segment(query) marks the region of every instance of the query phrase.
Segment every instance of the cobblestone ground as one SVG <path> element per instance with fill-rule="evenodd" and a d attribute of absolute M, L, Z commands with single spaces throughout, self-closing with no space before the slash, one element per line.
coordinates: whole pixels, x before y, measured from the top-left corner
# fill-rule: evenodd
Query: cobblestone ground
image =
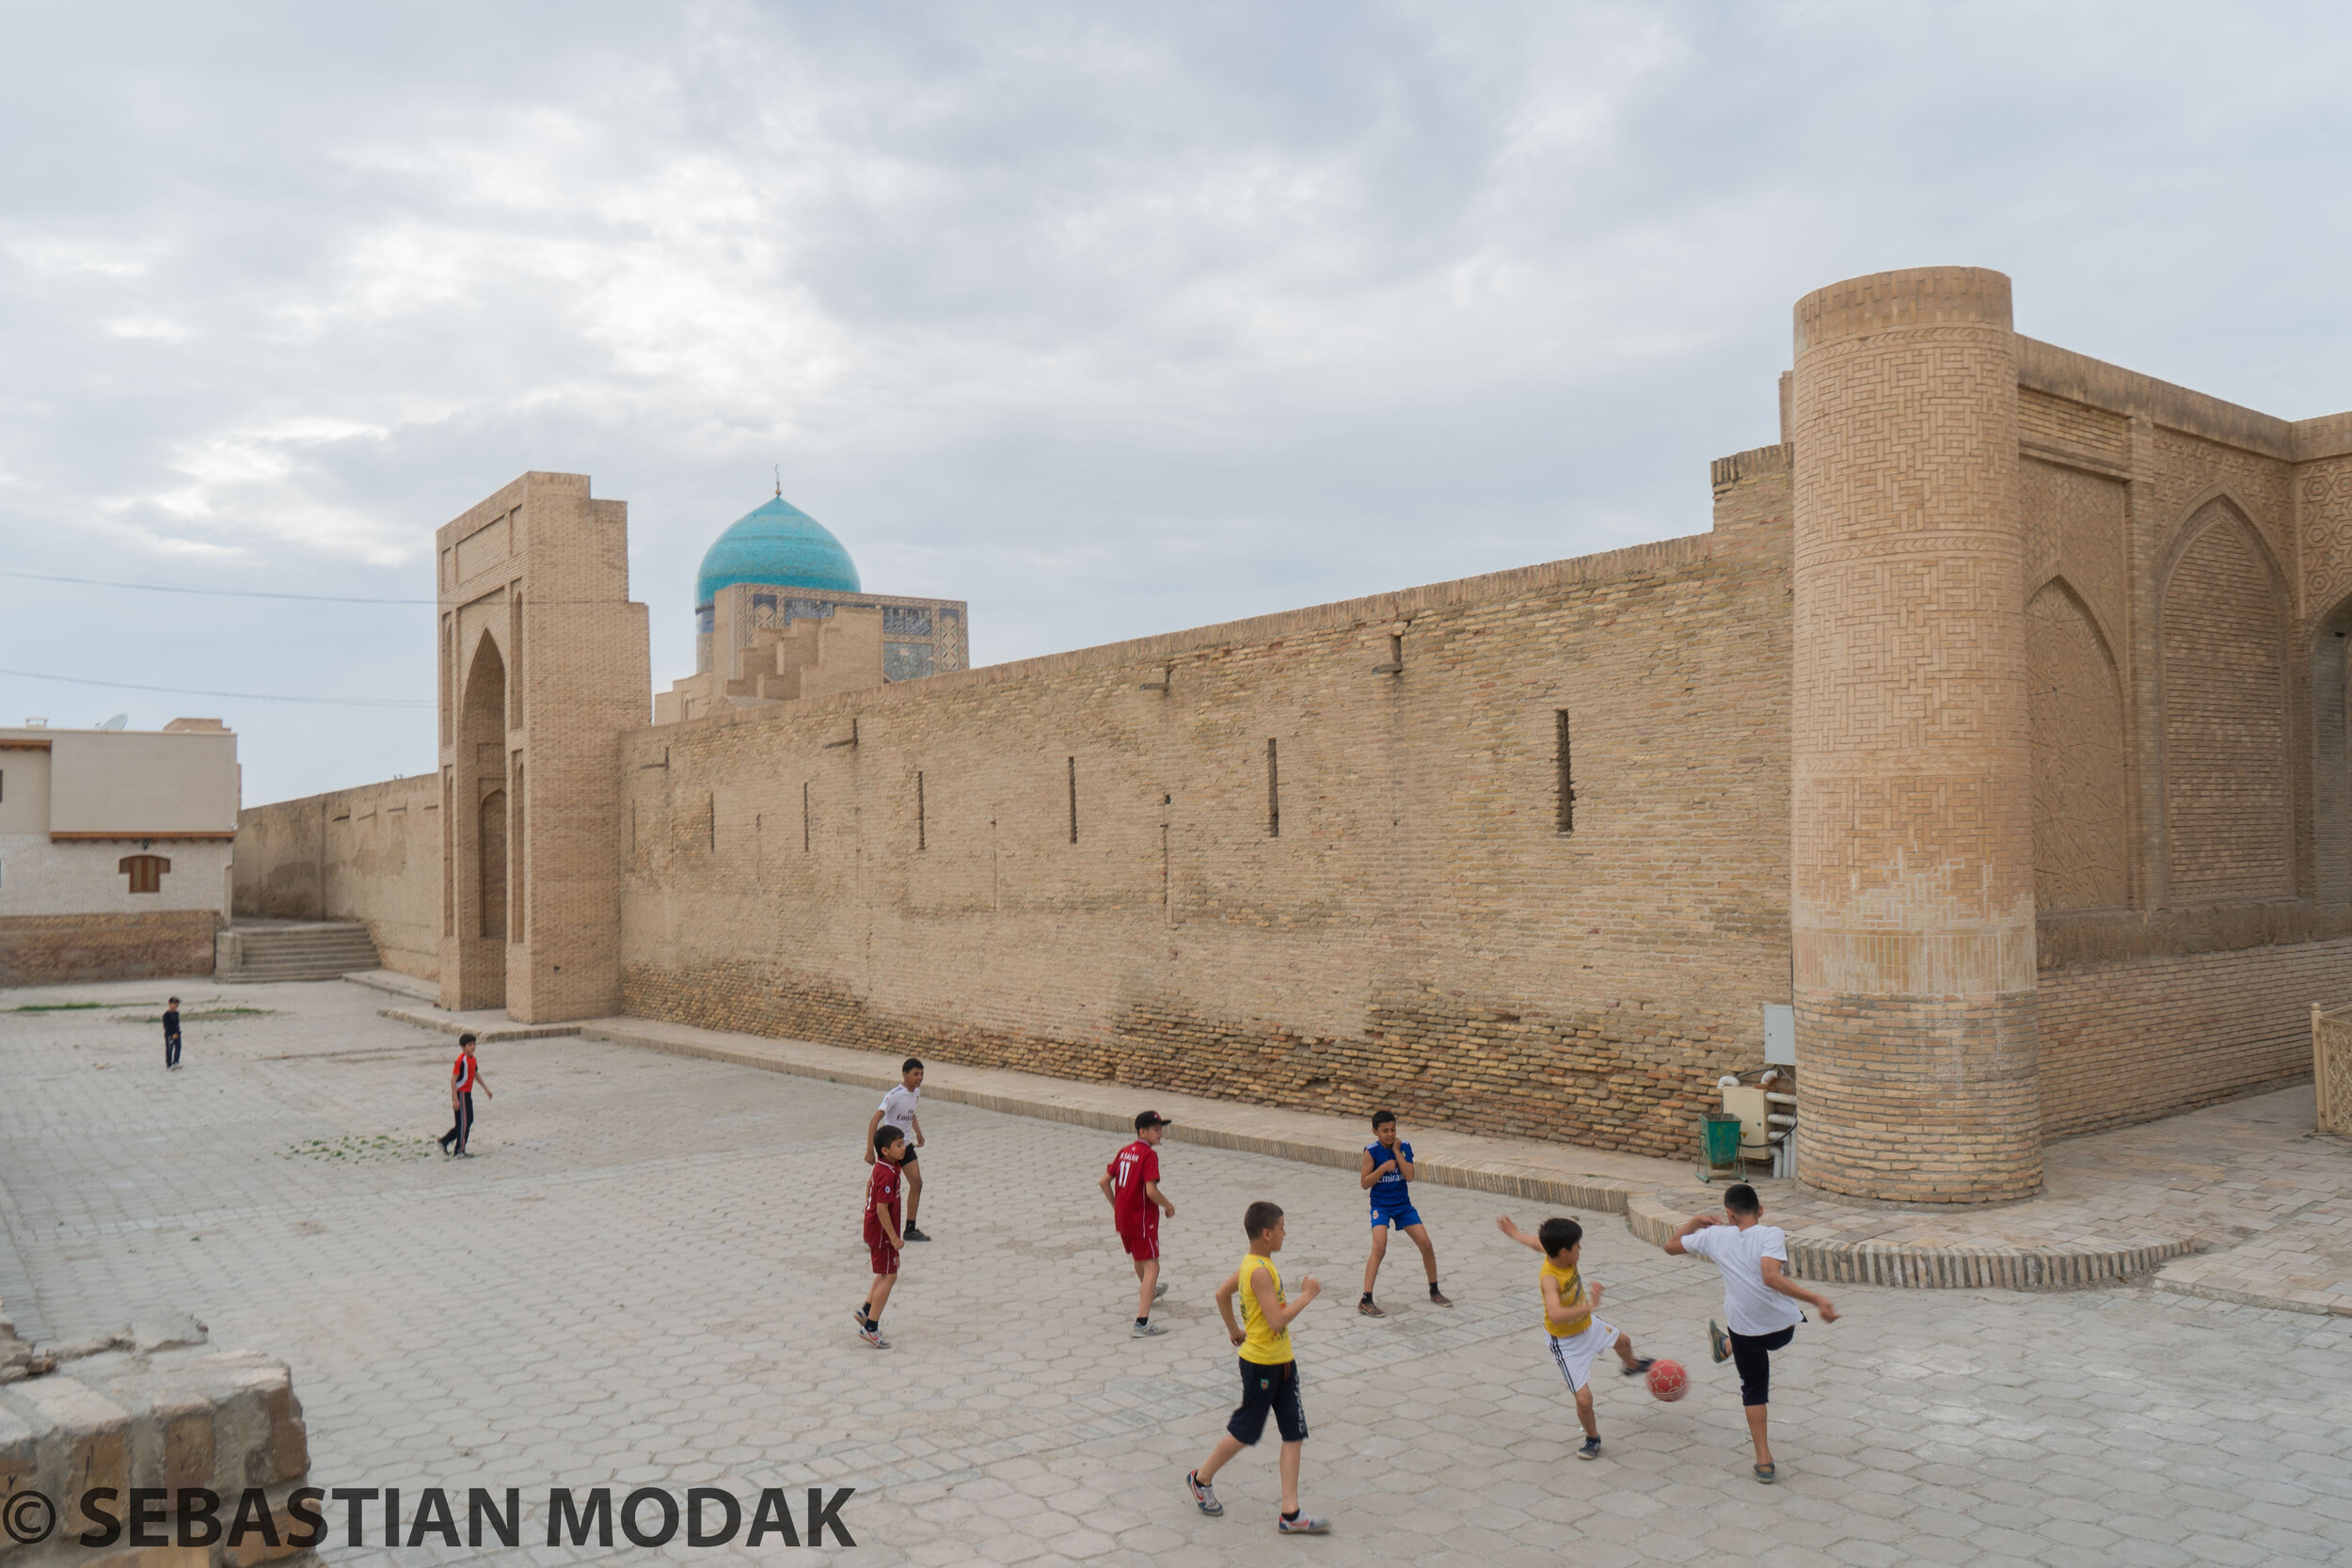
<path fill-rule="evenodd" d="M 328 983 L 183 992 L 258 1012 L 192 1020 L 184 1071 L 164 1074 L 151 1006 L 0 1015 L 0 1212 L 33 1299 L 0 1263 L 0 1291 L 24 1328 L 63 1338 L 164 1308 L 194 1311 L 221 1343 L 285 1356 L 309 1413 L 319 1485 L 523 1487 L 536 1540 L 546 1486 L 855 1486 L 842 1562 L 1619 1564 L 1656 1562 L 2177 1564 L 2352 1560 L 2352 1323 L 2130 1290 L 2064 1295 L 1842 1290 L 1843 1323 L 1807 1327 L 1774 1369 L 1778 1487 L 1750 1481 L 1734 1380 L 1706 1358 L 1704 1323 L 1720 1307 L 1711 1270 L 1639 1246 L 1614 1218 L 1588 1215 L 1587 1272 L 1610 1287 L 1604 1316 L 1692 1369 L 1691 1396 L 1670 1406 L 1611 1376 L 1598 1390 L 1605 1456 L 1579 1464 L 1573 1409 L 1537 1342 L 1534 1257 L 1494 1234 L 1494 1199 L 1452 1188 L 1419 1191 L 1456 1308 L 1425 1306 L 1409 1247 L 1391 1253 L 1382 1323 L 1352 1311 L 1365 1242 L 1361 1197 L 1345 1173 L 1168 1143 L 1168 1337 L 1131 1340 L 1132 1281 L 1092 1183 L 1117 1139 L 943 1103 L 927 1117 L 925 1229 L 889 1313 L 890 1354 L 862 1347 L 848 1317 L 866 1277 L 855 1227 L 869 1094 L 818 1082 L 562 1037 L 489 1047 L 475 1161 L 438 1159 L 448 1039 L 374 1017 L 372 993 Z M 1272 1440 L 1225 1471 L 1223 1520 L 1198 1515 L 1180 1482 L 1223 1426 L 1235 1372 L 1208 1295 L 1242 1251 L 1238 1213 L 1259 1196 L 1290 1211 L 1286 1275 L 1315 1273 L 1328 1288 L 1296 1329 L 1311 1423 L 1305 1498 L 1337 1522 L 1330 1539 L 1277 1539 Z M 339 1563 L 468 1560 L 480 1551 L 333 1547 Z M 0 1009 L 68 996 L 158 1002 L 156 986 L 0 994 Z M 601 1554 L 538 1545 L 505 1557 L 563 1563 Z M 674 1545 L 656 1555 L 715 1563 L 734 1554 Z"/>

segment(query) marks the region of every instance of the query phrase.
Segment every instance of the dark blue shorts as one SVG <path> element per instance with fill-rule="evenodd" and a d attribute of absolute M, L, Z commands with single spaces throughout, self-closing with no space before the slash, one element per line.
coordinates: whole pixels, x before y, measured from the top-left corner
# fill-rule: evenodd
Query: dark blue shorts
<path fill-rule="evenodd" d="M 1308 1435 L 1296 1362 L 1264 1364 L 1240 1359 L 1242 1402 L 1229 1421 L 1227 1432 L 1245 1446 L 1253 1446 L 1261 1439 L 1269 1412 L 1274 1417 L 1282 1442 L 1303 1442 Z"/>
<path fill-rule="evenodd" d="M 1402 1230 L 1423 1223 L 1413 1206 L 1408 1204 L 1385 1209 L 1375 1206 L 1371 1212 L 1371 1227 L 1376 1229 L 1391 1227 Z"/>

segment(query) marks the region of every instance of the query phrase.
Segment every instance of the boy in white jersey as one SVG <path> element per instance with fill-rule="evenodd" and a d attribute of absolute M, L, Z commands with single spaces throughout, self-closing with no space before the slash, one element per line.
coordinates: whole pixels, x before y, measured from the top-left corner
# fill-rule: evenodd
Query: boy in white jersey
<path fill-rule="evenodd" d="M 925 1065 L 912 1056 L 903 1062 L 901 1083 L 885 1092 L 866 1129 L 866 1161 L 870 1166 L 875 1161 L 873 1138 L 882 1126 L 898 1127 L 909 1141 L 901 1169 L 905 1180 L 905 1225 L 901 1239 L 909 1243 L 931 1240 L 914 1225 L 924 1182 L 914 1151 L 925 1142 L 916 1115 Z"/>
<path fill-rule="evenodd" d="M 1709 1321 L 1710 1346 L 1714 1361 L 1735 1360 L 1741 1379 L 1742 1403 L 1755 1449 L 1755 1479 L 1769 1485 L 1777 1476 L 1767 1436 L 1771 1352 L 1787 1347 L 1804 1315 L 1797 1303 L 1811 1305 L 1831 1323 L 1840 1317 L 1831 1300 L 1785 1277 L 1787 1256 L 1784 1231 L 1761 1224 L 1761 1202 L 1752 1185 L 1740 1181 L 1725 1190 L 1725 1215 L 1699 1214 L 1687 1221 L 1662 1243 L 1666 1254 L 1701 1256 L 1715 1263 L 1724 1283 L 1727 1335 Z"/>
<path fill-rule="evenodd" d="M 1225 1509 L 1213 1491 L 1213 1478 L 1227 1462 L 1260 1440 L 1269 1413 L 1275 1418 L 1281 1440 L 1279 1534 L 1328 1533 L 1329 1521 L 1302 1513 L 1297 1496 L 1302 1446 L 1307 1434 L 1297 1370 L 1288 1326 L 1321 1291 L 1311 1275 L 1303 1279 L 1297 1300 L 1288 1301 L 1272 1257 L 1284 1243 L 1283 1210 L 1263 1200 L 1251 1203 L 1243 1218 L 1250 1245 L 1237 1271 L 1219 1287 L 1215 1298 L 1232 1344 L 1238 1347 L 1243 1398 L 1208 1460 L 1185 1478 L 1191 1496 L 1203 1514 L 1221 1515 Z M 1243 1307 L 1237 1323 L 1232 1305 L 1238 1293 Z"/>
<path fill-rule="evenodd" d="M 1605 1287 L 1597 1283 L 1587 1289 L 1579 1272 L 1582 1230 L 1579 1222 L 1559 1216 L 1544 1220 L 1533 1237 L 1519 1228 L 1506 1214 L 1497 1217 L 1498 1227 L 1514 1241 L 1543 1253 L 1546 1260 L 1539 1275 L 1548 1351 L 1569 1387 L 1586 1438 L 1577 1455 L 1585 1461 L 1599 1458 L 1601 1448 L 1590 1383 L 1591 1367 L 1604 1349 L 1614 1349 L 1627 1377 L 1645 1373 L 1655 1359 L 1636 1356 L 1629 1338 L 1595 1315 Z"/>

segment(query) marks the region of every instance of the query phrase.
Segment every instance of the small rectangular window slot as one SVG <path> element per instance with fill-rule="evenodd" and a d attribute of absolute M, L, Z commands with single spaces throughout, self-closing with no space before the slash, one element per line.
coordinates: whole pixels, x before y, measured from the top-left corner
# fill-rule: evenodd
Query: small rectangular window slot
<path fill-rule="evenodd" d="M 810 801 L 808 783 L 804 782 L 803 789 L 803 853 L 808 852 L 811 845 L 810 823 Z"/>
<path fill-rule="evenodd" d="M 1402 653 L 1402 635 L 1392 634 L 1389 637 L 1390 656 L 1388 662 L 1373 666 L 1374 673 L 1391 674 L 1401 673 L 1404 668 Z"/>
<path fill-rule="evenodd" d="M 926 811 L 924 773 L 919 769 L 915 775 L 915 824 L 917 832 L 917 850 L 921 851 L 927 848 Z"/>
<path fill-rule="evenodd" d="M 1266 741 L 1265 752 L 1267 802 L 1267 832 L 1270 837 L 1279 836 L 1280 823 L 1278 741 L 1270 736 Z"/>
<path fill-rule="evenodd" d="M 1557 832 L 1563 835 L 1574 831 L 1574 804 L 1576 798 L 1572 768 L 1570 715 L 1566 710 L 1557 710 L 1555 714 L 1556 755 Z"/>
<path fill-rule="evenodd" d="M 1067 759 L 1068 837 L 1070 843 L 1075 845 L 1078 841 L 1078 816 L 1074 755 Z"/>

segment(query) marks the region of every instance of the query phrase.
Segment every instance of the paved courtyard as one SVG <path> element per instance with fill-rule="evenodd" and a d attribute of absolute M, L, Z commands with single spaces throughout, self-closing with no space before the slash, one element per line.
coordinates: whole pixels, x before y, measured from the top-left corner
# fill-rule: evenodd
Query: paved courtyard
<path fill-rule="evenodd" d="M 1534 1257 L 1494 1234 L 1495 1198 L 1444 1186 L 1419 1190 L 1456 1308 L 1422 1306 L 1411 1249 L 1391 1250 L 1382 1323 L 1352 1311 L 1365 1240 L 1361 1197 L 1346 1173 L 1186 1144 L 1165 1146 L 1170 1336 L 1131 1340 L 1132 1281 L 1092 1182 L 1119 1140 L 1082 1129 L 942 1103 L 927 1114 L 925 1229 L 887 1317 L 893 1353 L 861 1346 L 848 1318 L 866 1278 L 856 1223 L 867 1091 L 567 1037 L 487 1047 L 477 1160 L 441 1161 L 448 1038 L 374 1016 L 381 996 L 340 983 L 199 990 L 190 982 L 187 1069 L 163 1073 L 151 984 L 0 993 L 0 1006 L 106 998 L 119 1007 L 0 1014 L 0 1297 L 27 1336 L 67 1339 L 155 1311 L 193 1311 L 223 1344 L 284 1356 L 309 1412 L 316 1485 L 522 1487 L 534 1530 L 547 1486 L 856 1486 L 841 1562 L 1618 1564 L 1657 1562 L 2177 1564 L 2352 1561 L 2352 1321 L 2125 1288 L 2069 1294 L 1838 1289 L 1843 1323 L 1807 1327 L 1776 1366 L 1777 1488 L 1749 1481 L 1734 1378 L 1706 1361 L 1704 1323 L 1721 1303 L 1711 1269 L 1639 1245 L 1616 1216 L 1588 1215 L 1587 1275 L 1610 1286 L 1604 1315 L 1692 1371 L 1691 1397 L 1669 1406 L 1612 1377 L 1599 1389 L 1604 1458 L 1579 1464 L 1573 1409 L 1537 1344 Z M 1337 1523 L 1329 1539 L 1277 1539 L 1272 1440 L 1221 1477 L 1227 1517 L 1200 1517 L 1180 1482 L 1223 1425 L 1235 1377 L 1209 1294 L 1243 1249 L 1237 1216 L 1258 1196 L 1290 1211 L 1284 1274 L 1327 1282 L 1296 1330 L 1311 1423 L 1305 1500 Z M 334 1562 L 467 1561 L 482 1552 L 335 1546 Z M 540 1546 L 506 1557 L 558 1563 L 598 1555 Z M 735 1554 L 673 1545 L 666 1556 L 714 1563 Z"/>

